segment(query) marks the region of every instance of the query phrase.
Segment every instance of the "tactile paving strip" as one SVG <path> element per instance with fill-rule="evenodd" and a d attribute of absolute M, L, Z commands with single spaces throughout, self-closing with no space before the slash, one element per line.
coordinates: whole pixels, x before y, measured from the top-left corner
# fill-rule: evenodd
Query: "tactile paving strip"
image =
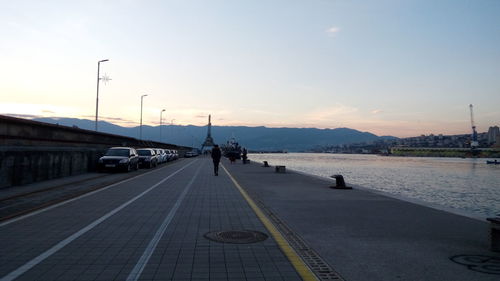
<path fill-rule="evenodd" d="M 329 280 L 346 281 L 323 260 L 316 251 L 307 245 L 304 240 L 293 232 L 277 215 L 264 205 L 264 203 L 254 194 L 246 190 L 247 192 L 252 198 L 266 214 L 276 227 L 287 240 L 288 242 L 297 253 L 310 268 L 319 280 Z"/>

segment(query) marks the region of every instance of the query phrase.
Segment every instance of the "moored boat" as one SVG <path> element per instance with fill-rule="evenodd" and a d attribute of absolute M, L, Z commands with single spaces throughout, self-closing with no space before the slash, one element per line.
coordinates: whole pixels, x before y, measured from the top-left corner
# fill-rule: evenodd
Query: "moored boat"
<path fill-rule="evenodd" d="M 223 153 L 224 156 L 231 159 L 241 159 L 241 155 L 242 149 L 241 147 L 235 139 L 234 136 L 226 143 L 226 144 L 221 146 Z"/>

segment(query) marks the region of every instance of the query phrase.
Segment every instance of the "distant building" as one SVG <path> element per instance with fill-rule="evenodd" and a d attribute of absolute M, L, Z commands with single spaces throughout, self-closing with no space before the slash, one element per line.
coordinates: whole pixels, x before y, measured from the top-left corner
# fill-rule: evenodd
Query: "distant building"
<path fill-rule="evenodd" d="M 498 143 L 498 140 L 497 140 L 500 135 L 500 130 L 498 126 L 492 126 L 494 127 L 489 127 L 487 135 L 487 138 L 488 144 L 492 145 L 493 144 Z"/>

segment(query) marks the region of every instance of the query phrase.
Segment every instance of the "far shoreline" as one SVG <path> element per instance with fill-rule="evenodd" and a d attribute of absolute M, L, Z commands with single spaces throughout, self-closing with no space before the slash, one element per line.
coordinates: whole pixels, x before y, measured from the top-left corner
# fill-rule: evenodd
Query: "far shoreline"
<path fill-rule="evenodd" d="M 271 151 L 250 151 L 249 154 L 276 154 L 299 153 L 329 154 L 348 155 L 374 155 L 386 157 L 423 157 L 456 158 L 468 158 L 473 159 L 477 158 L 486 159 L 500 159 L 500 148 L 496 148 L 480 150 L 477 151 L 452 149 L 427 148 L 427 149 L 418 148 L 416 149 L 412 149 L 398 150 L 397 152 L 385 153 L 353 153 L 331 152 L 298 151 L 297 152 Z"/>

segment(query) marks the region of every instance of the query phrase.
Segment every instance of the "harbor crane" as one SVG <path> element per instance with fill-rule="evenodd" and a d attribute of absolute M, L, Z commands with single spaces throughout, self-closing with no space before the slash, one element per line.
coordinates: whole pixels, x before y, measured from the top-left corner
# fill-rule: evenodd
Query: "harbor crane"
<path fill-rule="evenodd" d="M 472 134 L 472 139 L 470 145 L 471 145 L 471 149 L 477 148 L 479 144 L 478 142 L 477 135 L 476 127 L 475 125 L 473 113 L 473 105 L 471 104 L 469 105 L 470 111 L 471 120 Z"/>

